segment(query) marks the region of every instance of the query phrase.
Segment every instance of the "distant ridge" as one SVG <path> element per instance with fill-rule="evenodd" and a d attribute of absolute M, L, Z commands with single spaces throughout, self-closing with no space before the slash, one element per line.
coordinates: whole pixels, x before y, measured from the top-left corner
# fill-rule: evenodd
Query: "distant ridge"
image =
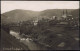
<path fill-rule="evenodd" d="M 40 18 L 40 17 L 46 16 L 47 17 L 57 16 L 59 19 L 62 15 L 63 10 L 66 10 L 66 9 L 48 9 L 43 11 L 31 11 L 31 10 L 22 10 L 22 9 L 16 9 L 16 10 L 12 10 L 12 11 L 6 12 L 1 15 L 1 23 L 5 22 L 5 23 L 12 23 L 12 22 L 15 23 L 20 21 L 26 21 L 26 20 L 29 20 L 32 19 L 33 17 L 39 17 Z M 67 11 L 76 16 L 78 15 L 78 11 L 79 9 L 67 9 Z M 4 14 L 5 16 L 3 16 Z M 5 17 L 5 16 L 7 16 Z"/>

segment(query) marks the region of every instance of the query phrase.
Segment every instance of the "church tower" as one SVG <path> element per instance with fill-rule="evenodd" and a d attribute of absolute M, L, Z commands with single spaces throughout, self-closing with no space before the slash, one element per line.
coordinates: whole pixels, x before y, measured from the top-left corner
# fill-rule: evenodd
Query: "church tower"
<path fill-rule="evenodd" d="M 63 10 L 63 12 L 62 17 L 65 18 L 66 18 L 68 13 L 67 14 L 67 10 Z"/>

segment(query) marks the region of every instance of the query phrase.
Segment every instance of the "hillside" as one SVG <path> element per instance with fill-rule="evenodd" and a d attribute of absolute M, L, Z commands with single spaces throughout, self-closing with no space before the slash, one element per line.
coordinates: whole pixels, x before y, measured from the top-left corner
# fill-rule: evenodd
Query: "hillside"
<path fill-rule="evenodd" d="M 66 9 L 49 9 L 47 10 L 42 11 L 41 16 L 50 16 L 48 17 L 52 16 L 56 16 L 58 17 L 62 16 L 63 12 L 63 10 L 66 12 Z M 67 9 L 68 14 L 69 13 L 73 11 L 75 9 Z"/>
<path fill-rule="evenodd" d="M 1 17 L 3 19 L 7 21 L 7 23 L 15 22 L 28 20 L 32 18 L 33 17 L 35 17 L 39 14 L 36 12 L 28 10 L 24 10 L 16 9 L 17 10 L 13 10 L 2 14 L 3 17 L 5 14 L 5 18 Z"/>
<path fill-rule="evenodd" d="M 8 48 L 9 49 L 14 48 L 12 50 L 16 49 L 17 48 L 23 50 L 29 50 L 27 46 L 20 42 L 19 41 L 19 40 L 12 36 L 2 29 L 1 30 L 1 34 L 2 42 L 1 40 L 2 46 L 2 50 L 6 50 Z M 4 35 L 5 35 L 5 36 L 4 37 Z"/>
<path fill-rule="evenodd" d="M 37 17 L 41 18 L 45 16 L 47 16 L 44 18 L 48 17 L 57 16 L 59 19 L 62 15 L 63 14 L 63 10 L 65 10 L 66 12 L 66 9 L 49 9 L 39 12 L 37 11 L 33 11 L 27 10 L 15 9 L 17 10 L 13 10 L 2 14 L 1 17 L 1 23 L 6 22 L 4 23 L 9 23 L 16 22 L 29 20 L 34 18 L 32 17 Z M 74 14 L 72 15 L 76 14 L 77 11 L 74 9 L 67 9 L 67 11 L 69 14 Z M 75 10 L 75 11 L 74 12 L 74 10 Z"/>
<path fill-rule="evenodd" d="M 72 17 L 79 17 L 79 9 L 77 9 L 73 11 L 70 13 L 74 16 Z"/>

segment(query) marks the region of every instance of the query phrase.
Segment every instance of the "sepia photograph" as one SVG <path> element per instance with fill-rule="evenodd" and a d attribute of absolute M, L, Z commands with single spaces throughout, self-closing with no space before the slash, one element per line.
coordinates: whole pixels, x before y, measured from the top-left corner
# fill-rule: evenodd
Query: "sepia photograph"
<path fill-rule="evenodd" d="M 35 50 L 80 50 L 79 43 L 79 8 L 80 10 L 79 5 L 79 1 L 1 1 L 1 50 L 3 51 L 7 50 L 8 51 L 12 51 L 12 50 L 16 51 L 20 50 L 21 51 L 26 51 L 30 50 L 28 51 Z"/>

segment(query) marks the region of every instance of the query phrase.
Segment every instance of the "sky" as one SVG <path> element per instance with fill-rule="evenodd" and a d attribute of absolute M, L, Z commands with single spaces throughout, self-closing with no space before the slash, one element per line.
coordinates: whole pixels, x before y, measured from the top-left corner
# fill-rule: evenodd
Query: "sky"
<path fill-rule="evenodd" d="M 4 13 L 12 10 L 19 9 L 29 10 L 38 11 L 42 11 L 48 9 L 78 9 L 79 7 L 79 1 L 1 1 L 1 13 Z"/>

